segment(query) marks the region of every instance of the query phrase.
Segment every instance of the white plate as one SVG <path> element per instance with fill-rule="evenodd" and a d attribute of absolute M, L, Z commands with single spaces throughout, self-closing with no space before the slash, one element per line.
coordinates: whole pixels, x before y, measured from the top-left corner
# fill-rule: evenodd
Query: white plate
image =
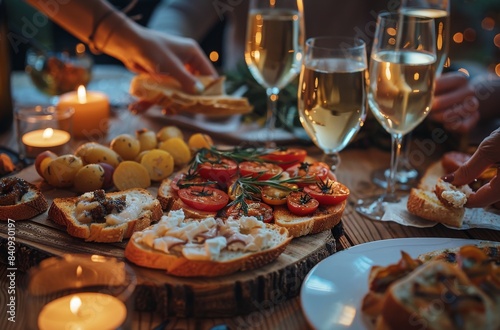
<path fill-rule="evenodd" d="M 317 329 L 370 329 L 370 324 L 363 318 L 360 308 L 362 299 L 368 289 L 367 279 L 371 267 L 375 265 L 386 265 L 395 263 L 401 258 L 401 249 L 416 258 L 419 254 L 439 249 L 450 248 L 470 244 L 476 244 L 482 241 L 467 239 L 435 238 L 402 238 L 377 241 L 359 245 L 336 253 L 317 264 L 307 275 L 301 288 L 300 298 L 303 311 L 311 326 Z"/>

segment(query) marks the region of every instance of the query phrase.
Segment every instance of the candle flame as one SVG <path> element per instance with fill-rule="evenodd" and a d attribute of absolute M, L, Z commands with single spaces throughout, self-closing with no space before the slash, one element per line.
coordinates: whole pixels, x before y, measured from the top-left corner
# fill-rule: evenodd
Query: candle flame
<path fill-rule="evenodd" d="M 77 94 L 79 103 L 81 103 L 82 104 L 87 102 L 87 96 L 85 86 L 81 85 L 78 87 Z"/>
<path fill-rule="evenodd" d="M 80 298 L 77 296 L 75 296 L 71 298 L 70 303 L 70 309 L 73 314 L 77 315 L 79 311 L 82 304 L 82 302 Z"/>
<path fill-rule="evenodd" d="M 52 137 L 53 135 L 53 129 L 51 128 L 46 128 L 42 134 L 43 139 L 48 139 Z"/>
<path fill-rule="evenodd" d="M 76 273 L 77 277 L 80 277 L 82 273 L 82 268 L 79 264 L 79 266 L 77 266 Z"/>

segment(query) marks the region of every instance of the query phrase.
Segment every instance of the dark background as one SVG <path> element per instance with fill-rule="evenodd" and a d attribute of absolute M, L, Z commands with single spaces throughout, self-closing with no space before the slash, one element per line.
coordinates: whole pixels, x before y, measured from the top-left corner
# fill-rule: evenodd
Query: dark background
<path fill-rule="evenodd" d="M 451 69 L 456 70 L 463 68 L 472 74 L 485 69 L 497 73 L 500 77 L 500 0 L 451 0 L 451 39 L 449 56 Z M 50 48 L 70 47 L 78 43 L 76 39 L 54 24 L 50 22 L 36 33 L 34 41 Z M 35 12 L 29 5 L 19 0 L 6 0 L 10 31 L 13 33 L 20 32 L 27 20 L 33 20 Z M 220 51 L 221 47 L 223 20 L 205 38 L 200 44 L 207 54 L 214 50 L 219 52 L 220 56 L 215 65 L 221 67 L 224 59 Z M 159 0 L 139 0 L 136 6 L 129 12 L 130 16 L 140 15 L 139 23 L 145 25 Z M 12 49 L 11 53 L 12 69 L 17 70 L 24 70 L 25 52 L 30 45 L 25 41 L 18 44 L 16 50 Z M 99 64 L 108 63 L 121 64 L 114 59 L 104 55 L 99 55 L 95 57 L 95 62 Z M 125 8 L 130 0 L 111 0 L 110 2 L 118 8 Z M 455 35 L 458 41 L 452 41 Z M 497 41 L 495 46 L 495 35 Z"/>

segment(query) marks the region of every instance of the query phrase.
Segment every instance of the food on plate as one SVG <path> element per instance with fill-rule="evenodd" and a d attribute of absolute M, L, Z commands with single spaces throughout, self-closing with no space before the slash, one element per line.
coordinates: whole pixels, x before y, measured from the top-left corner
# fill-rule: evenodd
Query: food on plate
<path fill-rule="evenodd" d="M 152 196 L 146 189 L 130 189 L 118 192 L 108 193 L 103 190 L 98 190 L 86 193 L 76 197 L 62 198 L 55 198 L 50 207 L 48 213 L 49 218 L 56 223 L 65 226 L 68 233 L 72 236 L 82 238 L 87 241 L 102 242 L 119 242 L 130 237 L 133 233 L 144 229 L 160 219 L 163 213 L 159 201 Z"/>
<path fill-rule="evenodd" d="M 75 156 L 80 157 L 85 164 L 98 163 L 102 162 L 107 163 L 116 168 L 123 159 L 118 153 L 109 147 L 103 145 L 96 142 L 88 142 L 83 144 L 77 148 L 74 154 Z"/>
<path fill-rule="evenodd" d="M 43 177 L 43 172 L 44 174 L 45 169 L 51 160 L 57 158 L 57 154 L 51 151 L 47 150 L 46 150 L 37 155 L 35 159 L 35 168 L 40 177 Z"/>
<path fill-rule="evenodd" d="M 498 313 L 500 306 L 500 258 L 497 254 L 500 245 L 493 242 L 485 242 L 478 245 L 467 245 L 451 249 L 433 251 L 420 255 L 417 259 L 413 259 L 403 252 L 403 256 L 398 263 L 387 266 L 373 266 L 368 280 L 369 291 L 363 299 L 362 312 L 373 318 L 377 329 L 498 329 L 500 325 L 500 317 Z M 377 290 L 377 286 L 381 286 L 384 290 Z"/>
<path fill-rule="evenodd" d="M 182 166 L 186 164 L 190 161 L 191 157 L 191 151 L 188 145 L 181 137 L 175 137 L 159 143 L 158 148 L 166 151 L 172 155 L 174 162 L 176 166 Z"/>
<path fill-rule="evenodd" d="M 199 149 L 195 154 L 188 168 L 175 176 L 162 181 L 158 190 L 158 197 L 164 210 L 184 210 L 187 217 L 202 219 L 207 217 L 236 218 L 244 216 L 254 216 L 264 222 L 271 223 L 286 228 L 291 236 L 296 237 L 316 233 L 330 229 L 340 222 L 350 190 L 341 183 L 335 180 L 326 164 L 306 158 L 307 154 L 296 149 L 291 153 L 286 153 L 283 149 L 278 152 L 248 148 L 219 149 L 212 147 Z M 279 164 L 296 163 L 284 170 Z M 275 158 L 276 155 L 287 156 L 284 158 Z M 274 156 L 268 158 L 269 153 Z"/>
<path fill-rule="evenodd" d="M 165 109 L 167 113 L 186 113 L 201 114 L 212 117 L 219 117 L 249 113 L 253 109 L 246 98 L 226 95 L 224 89 L 224 77 L 216 78 L 205 76 L 198 77 L 205 87 L 203 94 L 199 95 L 188 94 L 182 91 L 181 85 L 175 78 L 166 75 L 162 76 L 156 75 L 141 74 L 134 77 L 131 82 L 130 89 L 130 93 L 140 100 L 136 103 L 131 105 L 131 110 L 140 109 L 142 111 L 154 105 L 158 105 Z"/>
<path fill-rule="evenodd" d="M 24 220 L 32 218 L 46 211 L 48 207 L 48 203 L 43 195 L 36 186 L 20 178 L 14 177 L 8 177 L 0 179 L 0 220 L 6 220 L 11 219 L 16 220 Z"/>
<path fill-rule="evenodd" d="M 136 188 L 148 188 L 151 184 L 151 180 L 148 169 L 140 163 L 133 161 L 122 161 L 116 168 L 113 173 L 113 182 L 116 188 L 120 190 L 124 190 Z"/>
<path fill-rule="evenodd" d="M 498 329 L 500 325 L 498 317 L 499 306 L 484 292 L 472 284 L 469 278 L 458 268 L 448 263 L 441 261 L 431 261 L 418 268 L 408 276 L 393 284 L 386 293 L 382 309 L 381 316 L 377 322 L 389 329 L 415 329 L 423 327 L 430 329 Z"/>
<path fill-rule="evenodd" d="M 388 289 L 393 283 L 409 274 L 423 263 L 418 259 L 414 259 L 402 250 L 401 254 L 401 258 L 397 263 L 386 266 L 374 265 L 370 270 L 368 280 L 368 291 L 362 301 L 361 309 L 364 314 L 372 318 L 377 317 L 381 312 L 384 298 Z"/>
<path fill-rule="evenodd" d="M 465 212 L 465 205 L 468 195 L 473 192 L 470 187 L 466 185 L 458 187 L 444 181 L 440 178 L 445 174 L 441 163 L 437 162 L 430 167 L 426 172 L 420 182 L 418 188 L 412 188 L 407 202 L 407 209 L 410 213 L 418 216 L 424 219 L 441 223 L 452 227 L 459 228 L 462 226 Z"/>
<path fill-rule="evenodd" d="M 78 192 L 82 193 L 86 192 L 100 189 L 104 187 L 105 177 L 106 173 L 104 168 L 99 164 L 88 164 L 79 169 L 75 176 L 74 181 L 74 189 Z"/>
<path fill-rule="evenodd" d="M 157 147 L 158 141 L 156 136 L 156 132 L 144 128 L 136 131 L 136 137 L 139 141 L 140 147 L 140 151 L 142 152 L 144 151 L 153 149 Z"/>
<path fill-rule="evenodd" d="M 140 232 L 134 233 L 127 244 L 125 251 L 125 257 L 130 261 L 140 266 L 166 270 L 167 274 L 186 277 L 211 277 L 227 275 L 239 271 L 249 270 L 261 267 L 277 259 L 284 250 L 291 240 L 286 229 L 275 225 L 263 223 L 254 217 L 242 217 L 238 219 L 229 218 L 225 222 L 218 218 L 209 217 L 202 219 L 190 219 L 185 217 L 182 210 L 171 211 L 156 224 Z"/>

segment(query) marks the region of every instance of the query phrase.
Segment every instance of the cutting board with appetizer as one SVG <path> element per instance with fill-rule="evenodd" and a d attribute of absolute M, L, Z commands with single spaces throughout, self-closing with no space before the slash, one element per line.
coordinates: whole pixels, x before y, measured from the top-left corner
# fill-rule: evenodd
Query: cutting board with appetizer
<path fill-rule="evenodd" d="M 177 127 L 169 126 L 157 132 L 142 129 L 134 134 L 123 134 L 114 138 L 109 145 L 87 142 L 78 147 L 73 154 L 57 155 L 47 151 L 39 155 L 33 166 L 13 177 L 2 179 L 0 214 L 1 220 L 16 219 L 16 239 L 25 254 L 24 261 L 30 266 L 44 256 L 65 253 L 90 253 L 125 258 L 134 265 L 143 291 L 140 299 L 142 304 L 155 304 L 163 313 L 189 316 L 218 315 L 234 315 L 258 309 L 261 303 L 275 303 L 298 295 L 301 282 L 312 266 L 335 251 L 331 229 L 340 222 L 350 190 L 337 180 L 324 163 L 314 160 L 303 149 L 279 149 L 239 148 L 214 146 L 209 136 L 195 133 L 187 139 Z"/>

